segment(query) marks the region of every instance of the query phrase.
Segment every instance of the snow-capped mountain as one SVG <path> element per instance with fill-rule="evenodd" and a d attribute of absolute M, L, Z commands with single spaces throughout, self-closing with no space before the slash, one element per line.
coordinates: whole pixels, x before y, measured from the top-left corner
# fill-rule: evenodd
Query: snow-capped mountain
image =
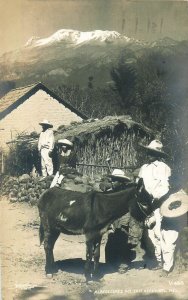
<path fill-rule="evenodd" d="M 81 45 L 85 43 L 97 43 L 95 42 L 102 43 L 113 43 L 118 42 L 127 43 L 135 41 L 133 42 L 138 42 L 138 41 L 127 37 L 115 31 L 106 31 L 98 30 L 87 32 L 83 32 L 75 30 L 67 29 L 61 29 L 49 37 L 40 39 L 39 37 L 33 37 L 28 40 L 25 46 L 28 47 L 35 47 L 48 46 L 53 44 L 62 43 L 67 43 L 73 46 L 76 46 Z"/>
<path fill-rule="evenodd" d="M 38 81 L 50 84 L 51 86 L 64 83 L 69 85 L 73 84 L 77 84 L 81 86 L 87 86 L 89 77 L 93 77 L 93 84 L 96 86 L 102 86 L 111 81 L 111 77 L 110 73 L 113 66 L 117 65 L 120 57 L 126 57 L 128 63 L 133 62 L 135 58 L 142 54 L 147 48 L 156 48 L 161 50 L 178 48 L 187 49 L 187 45 L 186 40 L 180 47 L 178 42 L 168 38 L 162 39 L 158 41 L 150 43 L 146 43 L 132 38 L 127 37 L 115 31 L 107 31 L 97 30 L 89 32 L 84 32 L 68 29 L 61 29 L 50 36 L 45 38 L 34 37 L 30 38 L 24 46 L 17 50 L 3 54 L 0 58 L 0 80 L 3 81 L 11 80 L 15 82 L 17 86 L 28 84 Z"/>
<path fill-rule="evenodd" d="M 116 64 L 121 54 L 121 52 L 127 49 L 134 51 L 143 47 L 144 43 L 132 38 L 127 37 L 115 31 L 107 31 L 97 30 L 89 32 L 84 32 L 68 29 L 61 29 L 50 36 L 45 38 L 31 37 L 23 47 L 15 51 L 3 54 L 0 58 L 0 80 L 8 80 L 21 81 L 21 84 L 39 81 L 47 82 L 48 81 L 52 82 L 75 83 L 82 86 L 87 85 L 89 76 L 93 76 L 95 81 L 96 85 L 101 85 L 110 80 L 110 70 L 114 64 Z"/>

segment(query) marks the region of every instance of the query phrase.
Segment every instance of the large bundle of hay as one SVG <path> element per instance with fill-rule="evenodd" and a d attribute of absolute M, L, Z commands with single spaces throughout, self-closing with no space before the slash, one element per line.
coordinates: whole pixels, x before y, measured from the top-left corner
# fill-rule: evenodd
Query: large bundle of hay
<path fill-rule="evenodd" d="M 12 176 L 16 176 L 21 175 L 25 173 L 29 174 L 32 170 L 34 165 L 39 171 L 40 169 L 40 158 L 38 154 L 37 143 L 39 135 L 38 133 L 34 132 L 30 134 L 23 132 L 19 134 L 18 134 L 15 140 L 12 141 L 8 143 L 9 149 L 8 153 L 6 153 L 5 162 L 5 173 L 10 175 Z"/>

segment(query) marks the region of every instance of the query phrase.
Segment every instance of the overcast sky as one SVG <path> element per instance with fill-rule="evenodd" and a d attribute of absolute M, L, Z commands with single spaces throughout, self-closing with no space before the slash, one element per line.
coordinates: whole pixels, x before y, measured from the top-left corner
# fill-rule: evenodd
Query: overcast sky
<path fill-rule="evenodd" d="M 27 40 L 32 36 L 46 37 L 61 29 L 66 28 L 75 29 L 83 31 L 89 31 L 97 29 L 106 30 L 115 30 L 127 36 L 149 41 L 167 36 L 179 40 L 188 39 L 188 1 L 156 0 L 71 0 L 0 0 L 0 40 L 1 42 L 0 53 L 18 48 L 26 43 Z"/>

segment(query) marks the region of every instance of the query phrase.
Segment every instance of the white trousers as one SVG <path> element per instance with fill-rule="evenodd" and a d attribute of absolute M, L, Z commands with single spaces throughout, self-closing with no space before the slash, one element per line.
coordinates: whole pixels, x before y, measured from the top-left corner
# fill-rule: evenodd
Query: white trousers
<path fill-rule="evenodd" d="M 161 232 L 161 245 L 163 260 L 163 269 L 169 272 L 173 266 L 174 262 L 174 254 L 176 246 L 176 240 L 177 242 L 179 232 L 175 230 L 166 230 L 162 229 Z"/>
<path fill-rule="evenodd" d="M 50 188 L 51 188 L 57 185 L 58 183 L 60 185 L 64 177 L 62 174 L 60 176 L 59 171 L 57 171 L 55 176 L 54 177 L 54 178 L 50 186 Z"/>
<path fill-rule="evenodd" d="M 161 225 L 162 217 L 160 214 L 159 209 L 154 210 L 154 215 L 156 219 L 156 223 L 155 227 L 151 230 L 148 230 L 149 236 L 154 246 L 155 251 L 155 255 L 158 262 L 162 262 L 162 258 L 163 260 L 163 269 L 169 272 L 171 269 L 174 263 L 174 254 L 176 246 L 176 242 L 178 238 L 179 233 L 178 230 L 170 229 L 169 230 L 161 228 Z"/>
<path fill-rule="evenodd" d="M 155 221 L 156 219 L 156 224 L 153 229 L 149 230 L 148 231 L 149 238 L 150 238 L 154 246 L 155 254 L 155 256 L 158 262 L 160 262 L 162 261 L 161 250 L 162 252 L 161 243 L 161 226 L 162 216 L 160 214 L 159 209 L 157 209 L 154 211 Z"/>
<path fill-rule="evenodd" d="M 45 177 L 48 175 L 52 175 L 53 173 L 53 166 L 52 159 L 53 158 L 49 157 L 49 149 L 44 148 L 42 149 L 41 150 L 41 162 L 42 176 Z"/>

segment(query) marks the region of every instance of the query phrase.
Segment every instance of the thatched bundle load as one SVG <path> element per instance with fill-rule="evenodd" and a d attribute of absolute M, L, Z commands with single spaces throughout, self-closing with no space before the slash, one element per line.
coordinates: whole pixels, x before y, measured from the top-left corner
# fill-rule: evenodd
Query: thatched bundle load
<path fill-rule="evenodd" d="M 79 176 L 78 175 L 73 178 L 72 174 L 68 174 L 66 178 L 63 181 L 61 185 L 61 188 L 69 190 L 77 191 L 85 193 L 90 191 L 95 190 L 99 191 L 100 189 L 99 185 L 100 181 L 100 180 L 96 178 L 92 179 L 88 176 L 87 175 Z"/>

